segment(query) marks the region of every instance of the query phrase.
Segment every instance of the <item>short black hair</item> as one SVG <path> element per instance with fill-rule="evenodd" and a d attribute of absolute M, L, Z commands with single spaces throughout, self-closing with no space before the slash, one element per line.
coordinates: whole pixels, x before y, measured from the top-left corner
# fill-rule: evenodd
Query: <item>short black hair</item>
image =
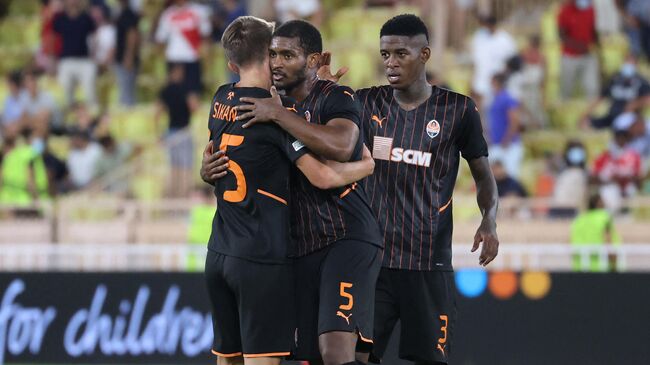
<path fill-rule="evenodd" d="M 396 36 L 405 36 L 412 37 L 423 34 L 426 38 L 427 42 L 429 42 L 429 34 L 427 26 L 418 16 L 411 14 L 402 14 L 389 19 L 382 27 L 380 33 L 380 37 L 393 35 Z"/>
<path fill-rule="evenodd" d="M 275 30 L 273 34 L 274 37 L 299 38 L 300 46 L 304 50 L 306 55 L 314 53 L 321 53 L 323 48 L 322 43 L 322 37 L 317 28 L 307 21 L 301 20 L 292 20 L 284 23 Z"/>

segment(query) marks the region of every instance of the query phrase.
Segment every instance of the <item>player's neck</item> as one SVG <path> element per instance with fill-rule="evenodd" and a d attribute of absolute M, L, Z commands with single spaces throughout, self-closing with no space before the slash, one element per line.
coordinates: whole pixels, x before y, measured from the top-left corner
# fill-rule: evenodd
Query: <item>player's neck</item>
<path fill-rule="evenodd" d="M 239 77 L 240 75 L 240 81 L 236 83 L 235 87 L 256 87 L 261 88 L 266 90 L 270 90 L 272 84 L 268 70 L 268 66 L 262 66 L 260 67 L 255 67 L 249 68 L 245 70 L 240 70 Z"/>
<path fill-rule="evenodd" d="M 406 89 L 401 90 L 393 89 L 393 94 L 399 105 L 404 109 L 408 110 L 416 108 L 430 97 L 432 93 L 432 88 L 426 79 L 421 79 L 412 84 Z"/>
<path fill-rule="evenodd" d="M 296 101 L 301 102 L 306 99 L 309 94 L 318 80 L 318 78 L 315 74 L 313 75 L 308 75 L 306 79 L 302 82 L 290 90 L 287 90 L 287 95 L 295 99 Z"/>

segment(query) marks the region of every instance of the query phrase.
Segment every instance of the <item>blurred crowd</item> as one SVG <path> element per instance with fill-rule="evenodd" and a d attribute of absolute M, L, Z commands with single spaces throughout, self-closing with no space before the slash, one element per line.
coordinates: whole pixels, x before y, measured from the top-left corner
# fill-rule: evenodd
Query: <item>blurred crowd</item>
<path fill-rule="evenodd" d="M 0 203 L 14 205 L 25 205 L 60 194 L 87 188 L 100 178 L 139 156 L 143 149 L 112 136 L 110 127 L 113 105 L 109 94 L 114 87 L 117 91 L 117 107 L 127 110 L 141 103 L 137 87 L 143 61 L 143 45 L 155 44 L 165 61 L 166 82 L 156 92 L 156 106 L 150 118 L 167 150 L 171 175 L 168 189 L 170 197 L 188 197 L 196 180 L 193 170 L 195 152 L 199 147 L 189 131 L 191 117 L 212 92 L 206 83 L 201 61 L 207 49 L 219 42 L 224 28 L 237 16 L 251 14 L 280 22 L 300 18 L 326 28 L 327 16 L 320 0 L 207 0 L 203 1 L 167 0 L 151 15 L 144 18 L 145 0 L 42 0 L 40 43 L 31 63 L 6 75 L 8 94 L 0 106 L 0 130 L 2 155 L 0 177 Z M 573 139 L 548 151 L 544 158 L 544 168 L 533 185 L 524 183 L 525 137 L 552 128 L 545 92 L 549 62 L 541 36 L 533 33 L 523 45 L 503 24 L 503 20 L 482 11 L 489 0 L 446 0 L 434 3 L 423 1 L 368 0 L 358 2 L 367 6 L 393 6 L 398 3 L 406 3 L 429 13 L 443 2 L 478 20 L 478 29 L 468 37 L 466 50 L 454 50 L 468 55 L 472 63 L 471 94 L 480 106 L 490 147 L 490 156 L 501 196 L 549 198 L 553 203 L 549 216 L 570 217 L 586 206 L 587 198 L 596 190 L 609 212 L 620 213 L 625 199 L 643 193 L 650 165 L 650 121 L 643 112 L 650 104 L 650 85 L 645 75 L 650 55 L 650 0 L 563 0 L 555 16 L 561 51 L 559 95 L 562 100 L 578 99 L 587 100 L 578 127 L 585 131 L 598 129 L 611 131 L 611 139 L 604 152 L 590 156 L 583 140 Z M 602 34 L 624 33 L 630 50 L 615 75 L 605 76 L 599 57 Z M 65 157 L 51 153 L 48 141 L 52 136 L 66 136 L 69 146 Z M 65 98 L 59 100 L 41 85 L 47 77 L 55 79 Z M 606 113 L 594 113 L 604 101 L 609 106 Z"/>

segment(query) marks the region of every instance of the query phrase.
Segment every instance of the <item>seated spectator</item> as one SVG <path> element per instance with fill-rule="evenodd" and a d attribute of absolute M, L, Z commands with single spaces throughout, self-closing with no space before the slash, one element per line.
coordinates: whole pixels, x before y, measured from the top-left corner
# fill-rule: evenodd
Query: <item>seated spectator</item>
<path fill-rule="evenodd" d="M 154 117 L 154 121 L 157 130 L 160 130 L 160 119 L 164 111 L 168 116 L 168 129 L 166 135 L 166 144 L 169 150 L 169 156 L 171 164 L 170 195 L 184 197 L 189 194 L 192 178 L 193 159 L 194 149 L 191 135 L 189 128 L 192 113 L 198 108 L 198 96 L 190 90 L 184 81 L 184 68 L 181 64 L 172 66 L 167 85 L 161 90 Z"/>
<path fill-rule="evenodd" d="M 60 127 L 62 123 L 60 114 L 55 99 L 50 93 L 39 88 L 38 77 L 35 72 L 31 71 L 24 74 L 24 89 L 21 93 L 20 98 L 20 102 L 22 103 L 24 112 L 23 116 L 25 125 L 33 131 L 36 136 L 43 138 L 48 134 L 50 125 L 54 125 L 56 127 Z"/>
<path fill-rule="evenodd" d="M 119 143 L 110 135 L 106 135 L 98 139 L 100 140 L 98 141 L 102 148 L 102 153 L 96 165 L 96 176 L 99 177 L 103 176 L 122 167 L 128 161 L 138 152 L 138 149 L 133 148 L 130 144 L 123 142 Z M 123 194 L 128 191 L 128 182 L 125 180 L 121 180 L 111 186 L 109 191 Z"/>
<path fill-rule="evenodd" d="M 520 182 L 508 175 L 501 161 L 494 161 L 491 166 L 494 176 L 497 184 L 498 194 L 500 198 L 509 197 L 513 196 L 522 198 L 527 197 L 528 194 Z"/>
<path fill-rule="evenodd" d="M 645 120 L 640 113 L 624 113 L 618 117 L 614 122 L 614 129 L 628 130 L 630 134 L 630 141 L 627 146 L 639 153 L 644 160 L 650 158 L 650 120 Z"/>
<path fill-rule="evenodd" d="M 514 99 L 505 87 L 506 76 L 501 73 L 493 77 L 493 87 L 494 97 L 488 111 L 489 119 L 490 143 L 490 158 L 495 161 L 498 160 L 502 162 L 508 174 L 514 178 L 519 178 L 520 167 L 524 151 L 520 136 L 520 105 L 518 101 Z"/>
<path fill-rule="evenodd" d="M 75 189 L 82 189 L 92 182 L 96 175 L 96 166 L 102 155 L 102 148 L 96 143 L 91 141 L 90 134 L 86 131 L 78 129 L 72 131 L 70 139 L 71 147 L 67 161 L 67 166 L 69 171 L 72 184 Z"/>
<path fill-rule="evenodd" d="M 88 134 L 92 139 L 96 139 L 100 136 L 105 135 L 108 127 L 107 122 L 107 117 L 104 115 L 95 115 L 89 106 L 82 102 L 77 102 L 72 105 L 71 110 L 72 114 L 71 119 L 72 117 L 71 123 L 67 123 L 73 126 L 72 129 L 78 129 Z"/>
<path fill-rule="evenodd" d="M 592 172 L 592 180 L 600 186 L 600 194 L 607 209 L 614 213 L 618 213 L 622 205 L 622 199 L 625 198 L 635 196 L 641 181 L 641 158 L 638 152 L 629 147 L 630 137 L 629 129 L 614 129 L 614 142 L 610 144 L 609 148 L 604 152 L 595 160 Z"/>
<path fill-rule="evenodd" d="M 20 137 L 6 136 L 3 144 L 0 175 L 0 203 L 9 205 L 22 206 L 28 206 L 40 200 L 41 201 L 48 199 L 48 182 L 46 170 L 41 155 L 35 152 L 29 143 L 25 143 Z M 25 139 L 29 138 L 29 132 L 25 130 L 22 134 Z"/>
<path fill-rule="evenodd" d="M 582 119 L 582 126 L 590 125 L 595 128 L 609 128 L 616 117 L 625 112 L 634 112 L 650 105 L 650 83 L 642 76 L 637 72 L 636 60 L 632 55 L 628 55 L 625 62 L 618 73 L 614 75 L 607 87 L 603 90 L 601 96 L 592 102 Z M 610 109 L 606 115 L 602 117 L 592 117 L 589 115 L 604 99 L 608 99 L 612 102 Z"/>
<path fill-rule="evenodd" d="M 597 249 L 607 244 L 611 244 L 620 245 L 621 239 L 614 227 L 612 215 L 604 208 L 604 203 L 599 194 L 593 194 L 589 199 L 587 210 L 579 215 L 573 222 L 571 228 L 571 245 L 576 251 L 582 248 L 593 248 Z M 585 260 L 579 251 L 573 254 L 573 265 L 574 271 L 581 271 L 602 272 L 611 271 L 616 269 L 616 255 L 611 255 L 607 256 L 605 261 L 597 252 L 587 255 Z"/>
<path fill-rule="evenodd" d="M 68 192 L 71 188 L 71 184 L 69 178 L 69 172 L 65 161 L 60 159 L 50 151 L 47 143 L 47 139 L 44 140 L 45 148 L 42 156 L 47 172 L 49 193 L 52 197 Z"/>
<path fill-rule="evenodd" d="M 24 106 L 21 102 L 20 99 L 22 84 L 22 76 L 20 72 L 16 71 L 11 73 L 7 77 L 7 81 L 9 94 L 4 101 L 2 110 L 1 129 L 0 131 L 3 137 L 16 138 L 23 127 L 22 118 L 24 111 Z"/>
<path fill-rule="evenodd" d="M 565 167 L 557 176 L 553 193 L 553 207 L 549 212 L 550 216 L 556 218 L 574 217 L 581 208 L 582 208 L 587 196 L 588 180 L 588 173 L 586 169 L 587 155 L 584 145 L 579 140 L 572 140 L 567 143 L 563 153 L 564 163 Z"/>

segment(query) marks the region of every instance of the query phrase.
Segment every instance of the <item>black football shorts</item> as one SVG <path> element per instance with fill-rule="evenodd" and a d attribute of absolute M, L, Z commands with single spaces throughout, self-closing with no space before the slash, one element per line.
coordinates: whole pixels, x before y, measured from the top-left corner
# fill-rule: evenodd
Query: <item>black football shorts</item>
<path fill-rule="evenodd" d="M 385 352 L 389 340 L 397 321 L 401 320 L 401 328 L 399 348 L 399 358 L 415 362 L 436 363 L 446 364 L 452 348 L 452 342 L 456 318 L 455 285 L 454 273 L 450 271 L 416 271 L 382 268 L 376 285 L 374 335 L 375 342 L 370 358 L 371 362 L 379 363 Z"/>
<path fill-rule="evenodd" d="M 208 251 L 205 270 L 206 283 L 212 306 L 212 315 L 214 342 L 212 351 L 215 355 L 226 357 L 243 356 L 247 358 L 289 356 L 294 342 L 295 324 L 295 305 L 293 264 L 264 264 Z"/>
<path fill-rule="evenodd" d="M 372 348 L 373 325 L 375 306 L 375 285 L 382 261 L 378 255 L 379 248 L 369 243 L 351 240 L 342 240 L 315 252 L 295 260 L 296 293 L 298 310 L 296 347 L 294 351 L 294 358 L 300 360 L 313 360 L 320 359 L 318 336 L 324 333 L 335 331 L 358 333 L 357 349 L 368 351 Z"/>

